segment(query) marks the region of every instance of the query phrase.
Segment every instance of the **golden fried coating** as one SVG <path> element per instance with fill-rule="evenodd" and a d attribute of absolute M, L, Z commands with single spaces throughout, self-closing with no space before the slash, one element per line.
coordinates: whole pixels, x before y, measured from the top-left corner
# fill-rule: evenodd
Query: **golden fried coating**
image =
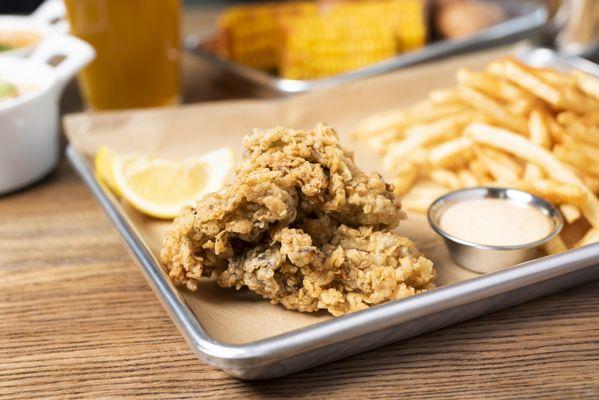
<path fill-rule="evenodd" d="M 284 228 L 275 233 L 270 243 L 254 248 L 243 256 L 233 259 L 226 270 L 219 274 L 218 282 L 222 287 L 245 287 L 287 308 L 307 312 L 326 309 L 334 316 L 366 308 L 370 305 L 410 296 L 427 287 L 433 278 L 432 263 L 421 255 L 410 240 L 393 233 L 382 231 L 373 231 L 372 227 L 351 228 L 341 224 L 334 233 L 331 242 L 320 247 L 314 245 L 311 237 L 300 229 Z"/>
<path fill-rule="evenodd" d="M 326 125 L 320 124 L 312 131 L 298 131 L 280 127 L 263 131 L 258 130 L 244 139 L 245 155 L 237 169 L 234 183 L 183 210 L 164 241 L 161 256 L 172 280 L 194 291 L 201 276 L 215 276 L 222 287 L 246 287 L 264 297 L 291 309 L 309 312 L 325 309 L 335 315 L 363 309 L 370 305 L 408 296 L 430 287 L 435 274 L 431 262 L 420 254 L 411 241 L 390 231 L 403 216 L 398 199 L 394 195 L 391 185 L 386 184 L 378 174 L 367 175 L 356 167 L 351 153 L 341 147 L 336 132 Z"/>

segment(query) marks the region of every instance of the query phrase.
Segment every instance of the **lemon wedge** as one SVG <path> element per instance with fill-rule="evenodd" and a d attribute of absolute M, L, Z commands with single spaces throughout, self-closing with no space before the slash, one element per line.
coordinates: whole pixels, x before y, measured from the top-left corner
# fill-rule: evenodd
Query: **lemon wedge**
<path fill-rule="evenodd" d="M 94 164 L 96 173 L 99 177 L 101 182 L 107 185 L 109 189 L 113 191 L 117 196 L 121 196 L 122 194 L 119 189 L 116 185 L 114 177 L 113 166 L 116 155 L 111 149 L 106 146 L 103 146 L 97 151 Z"/>
<path fill-rule="evenodd" d="M 139 211 L 150 216 L 163 219 L 170 219 L 176 217 L 184 205 L 190 204 L 207 194 L 221 189 L 234 165 L 234 156 L 230 149 L 221 149 L 210 152 L 198 157 L 188 158 L 178 161 L 137 154 L 116 155 L 108 150 L 103 153 L 99 152 L 96 158 L 96 166 L 98 173 L 111 188 Z"/>

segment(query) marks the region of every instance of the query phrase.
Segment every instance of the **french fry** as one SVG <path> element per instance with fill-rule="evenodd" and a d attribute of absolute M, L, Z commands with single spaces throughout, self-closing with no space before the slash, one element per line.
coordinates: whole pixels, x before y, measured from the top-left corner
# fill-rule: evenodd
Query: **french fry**
<path fill-rule="evenodd" d="M 415 185 L 410 193 L 416 196 L 423 197 L 428 197 L 434 199 L 443 195 L 447 192 L 447 188 L 427 178 L 420 181 Z"/>
<path fill-rule="evenodd" d="M 572 165 L 585 172 L 595 175 L 599 175 L 599 148 L 595 148 L 583 144 L 571 143 L 567 143 L 562 145 L 558 145 L 554 147 L 553 152 L 556 158 L 565 163 Z"/>
<path fill-rule="evenodd" d="M 565 220 L 570 224 L 571 224 L 578 220 L 582 216 L 580 210 L 575 206 L 571 204 L 562 204 L 559 208 Z"/>
<path fill-rule="evenodd" d="M 490 174 L 488 169 L 485 163 L 479 159 L 474 159 L 469 163 L 468 168 L 476 178 L 479 183 L 487 182 L 490 178 Z"/>
<path fill-rule="evenodd" d="M 360 122 L 353 133 L 353 136 L 357 138 L 364 138 L 382 131 L 393 129 L 404 124 L 406 120 L 413 110 L 422 110 L 423 113 L 428 108 L 430 108 L 430 103 L 427 101 L 423 101 L 411 107 L 407 110 L 391 110 L 377 113 L 366 118 Z"/>
<path fill-rule="evenodd" d="M 543 248 L 548 255 L 551 255 L 560 253 L 568 250 L 567 246 L 566 245 L 560 235 L 557 235 L 553 238 L 543 246 Z"/>
<path fill-rule="evenodd" d="M 418 148 L 420 149 L 415 149 L 413 153 L 411 153 L 410 159 L 417 167 L 421 168 L 425 166 L 427 164 L 428 160 L 428 150 L 425 148 Z"/>
<path fill-rule="evenodd" d="M 460 103 L 461 101 L 459 97 L 455 88 L 449 88 L 447 89 L 442 89 L 431 91 L 429 94 L 429 99 L 432 103 L 437 104 Z"/>
<path fill-rule="evenodd" d="M 497 59 L 492 61 L 487 64 L 485 71 L 496 76 L 500 78 L 504 74 L 503 59 L 502 57 L 501 59 Z"/>
<path fill-rule="evenodd" d="M 502 183 L 510 182 L 518 180 L 521 173 L 521 168 L 514 160 L 507 158 L 510 156 L 504 157 L 505 155 L 490 148 L 483 148 L 480 146 L 475 146 L 473 149 L 476 156 L 486 167 L 486 168 L 489 173 L 497 182 Z"/>
<path fill-rule="evenodd" d="M 561 149 L 565 149 L 569 151 L 578 153 L 582 156 L 587 158 L 590 160 L 597 162 L 599 159 L 599 147 L 592 146 L 585 143 L 575 142 L 571 141 L 555 147 Z"/>
<path fill-rule="evenodd" d="M 524 165 L 510 154 L 503 152 L 492 147 L 483 147 L 482 150 L 485 154 L 495 160 L 499 163 L 505 168 L 510 170 L 514 175 L 519 177 L 523 174 Z"/>
<path fill-rule="evenodd" d="M 599 109 L 599 101 L 591 97 L 587 96 L 576 87 L 571 87 L 563 89 L 563 103 L 562 108 L 568 110 L 572 110 L 580 113 L 584 113 L 592 111 Z"/>
<path fill-rule="evenodd" d="M 382 112 L 374 114 L 362 120 L 356 127 L 352 134 L 353 137 L 357 139 L 366 139 L 382 131 L 393 129 L 400 124 L 406 119 L 406 111 L 392 110 L 390 111 Z"/>
<path fill-rule="evenodd" d="M 579 169 L 574 166 L 570 165 L 570 169 L 580 178 L 591 191 L 597 195 L 599 195 L 599 176 L 593 175 L 583 170 Z"/>
<path fill-rule="evenodd" d="M 394 166 L 409 160 L 414 151 L 432 143 L 436 143 L 444 139 L 448 139 L 457 136 L 464 125 L 468 123 L 471 119 L 470 113 L 463 113 L 452 117 L 448 117 L 426 125 L 417 125 L 410 127 L 409 132 L 406 132 L 406 139 L 402 141 L 389 146 L 388 150 L 383 159 L 383 166 L 388 171 L 393 171 Z"/>
<path fill-rule="evenodd" d="M 464 127 L 474 120 L 475 114 L 471 110 L 446 117 L 440 118 L 433 122 L 412 124 L 405 129 L 404 133 L 407 138 L 414 136 L 436 136 L 441 135 L 442 138 L 444 132 L 446 137 L 452 137 L 460 134 Z"/>
<path fill-rule="evenodd" d="M 431 136 L 414 136 L 397 143 L 390 145 L 387 152 L 383 157 L 383 166 L 385 170 L 391 172 L 395 170 L 405 163 L 412 162 L 416 162 L 415 155 L 417 151 L 423 150 L 423 146 L 427 144 L 427 141 L 437 141 L 441 139 L 441 133 L 435 136 L 429 135 Z M 447 133 L 443 132 L 444 136 Z"/>
<path fill-rule="evenodd" d="M 578 170 L 577 174 L 587 186 L 591 191 L 597 195 L 599 195 L 599 176 L 592 175 Z"/>
<path fill-rule="evenodd" d="M 594 126 L 599 125 L 599 109 L 597 110 L 588 112 L 584 114 L 583 114 L 581 118 L 583 123 L 587 125 Z"/>
<path fill-rule="evenodd" d="M 424 123 L 437 120 L 437 119 L 464 112 L 468 110 L 467 106 L 461 103 L 436 105 L 428 101 L 423 101 L 405 110 L 393 110 L 373 115 L 362 121 L 355 129 L 353 136 L 357 138 L 366 138 L 372 134 L 376 134 L 389 129 L 394 129 L 399 130 L 416 123 Z"/>
<path fill-rule="evenodd" d="M 493 178 L 492 181 L 504 185 L 509 182 L 516 181 L 518 178 L 510 169 L 506 168 L 499 163 L 497 161 L 483 155 L 479 155 L 477 158 L 485 164 L 485 169 L 489 171 L 489 175 Z M 487 180 L 483 180 L 484 183 Z"/>
<path fill-rule="evenodd" d="M 549 83 L 557 86 L 572 87 L 577 86 L 577 80 L 574 76 L 557 71 L 557 70 L 545 68 L 537 68 L 535 71 L 540 78 Z"/>
<path fill-rule="evenodd" d="M 419 138 L 415 136 L 413 138 L 409 138 L 397 143 L 390 145 L 387 152 L 383 157 L 383 166 L 385 170 L 390 172 L 401 166 L 403 163 L 412 162 L 414 152 L 421 149 L 421 148 L 426 142 L 426 137 Z"/>
<path fill-rule="evenodd" d="M 381 153 L 385 152 L 388 145 L 401 139 L 403 136 L 401 131 L 394 129 L 388 129 L 375 135 L 371 135 L 365 139 L 368 146 L 377 153 Z"/>
<path fill-rule="evenodd" d="M 528 123 L 528 128 L 531 141 L 536 144 L 542 147 L 547 148 L 551 148 L 551 136 L 549 127 L 546 116 L 546 112 L 543 108 L 539 107 L 535 107 L 530 113 Z"/>
<path fill-rule="evenodd" d="M 501 124 L 512 130 L 525 134 L 527 131 L 527 122 L 523 117 L 511 113 L 504 108 L 500 103 L 488 96 L 472 88 L 462 86 L 457 88 L 460 97 L 463 101 L 492 119 L 496 123 Z"/>
<path fill-rule="evenodd" d="M 431 149 L 428 154 L 428 163 L 434 167 L 446 168 L 458 165 L 463 162 L 464 159 L 469 158 L 470 152 L 473 141 L 467 138 L 460 137 L 443 143 Z"/>
<path fill-rule="evenodd" d="M 584 124 L 584 123 L 579 116 L 572 112 L 563 112 L 557 115 L 557 121 L 563 126 L 564 126 L 567 133 L 576 139 L 595 146 L 599 146 L 599 127 L 591 125 L 591 126 Z"/>
<path fill-rule="evenodd" d="M 599 228 L 594 227 L 589 230 L 583 237 L 583 238 L 574 245 L 575 248 L 581 247 L 587 245 L 598 242 L 599 240 Z"/>
<path fill-rule="evenodd" d="M 484 92 L 489 95 L 505 101 L 524 101 L 530 103 L 535 102 L 535 98 L 529 93 L 521 89 L 507 81 L 493 74 L 486 72 L 475 72 L 466 68 L 461 68 L 457 73 L 457 79 L 459 83 Z"/>
<path fill-rule="evenodd" d="M 414 164 L 410 163 L 406 163 L 400 172 L 398 170 L 398 175 L 393 179 L 394 189 L 395 194 L 402 195 L 409 191 L 416 182 L 418 178 L 419 174 L 418 169 Z"/>
<path fill-rule="evenodd" d="M 454 190 L 461 188 L 461 182 L 457 175 L 449 170 L 445 169 L 434 169 L 429 172 L 429 175 L 432 180 L 440 185 L 444 186 L 449 189 Z"/>
<path fill-rule="evenodd" d="M 461 183 L 461 187 L 474 187 L 479 185 L 479 183 L 477 177 L 470 171 L 466 169 L 461 169 L 457 171 L 457 175 Z"/>
<path fill-rule="evenodd" d="M 420 197 L 410 196 L 412 197 L 404 197 L 402 200 L 402 208 L 413 212 L 422 213 L 426 213 L 428 209 L 432 203 L 435 199 L 434 198 Z"/>
<path fill-rule="evenodd" d="M 432 181 L 419 181 L 407 195 L 402 198 L 402 205 L 405 209 L 422 213 L 426 212 L 430 205 L 433 201 L 447 192 L 447 188 Z"/>
<path fill-rule="evenodd" d="M 484 124 L 477 123 L 469 125 L 466 129 L 466 134 L 476 142 L 500 149 L 515 155 L 525 160 L 536 163 L 541 166 L 550 178 L 563 183 L 568 183 L 577 186 L 587 195 L 584 204 L 580 207 L 583 214 L 594 227 L 599 227 L 599 200 L 580 179 L 571 170 L 566 167 L 547 150 L 540 147 L 532 143 L 525 138 L 515 133 L 509 131 Z"/>
<path fill-rule="evenodd" d="M 524 170 L 523 175 L 523 179 L 527 181 L 532 181 L 540 179 L 544 179 L 545 175 L 543 171 L 538 165 L 534 163 L 528 162 L 525 167 Z"/>
<path fill-rule="evenodd" d="M 559 85 L 546 81 L 547 73 L 543 80 L 542 73 L 512 58 L 505 58 L 502 62 L 502 76 L 521 87 L 526 89 L 540 98 L 557 108 L 572 110 L 582 113 L 596 109 L 599 105 L 596 101 L 584 95 L 574 87 Z"/>
<path fill-rule="evenodd" d="M 578 206 L 582 206 L 585 204 L 587 193 L 578 186 L 568 183 L 558 182 L 548 179 L 542 179 L 544 180 L 526 181 L 518 181 L 510 182 L 508 186 L 524 190 L 543 198 L 555 204 L 574 204 Z"/>
<path fill-rule="evenodd" d="M 548 114 L 546 116 L 546 120 L 548 128 L 554 143 L 564 143 L 572 140 L 572 137 L 568 136 L 565 130 L 558 122 L 554 116 Z"/>
<path fill-rule="evenodd" d="M 598 78 L 588 74 L 581 71 L 573 71 L 572 73 L 576 81 L 578 87 L 581 91 L 594 98 L 599 100 L 599 80 Z"/>
<path fill-rule="evenodd" d="M 537 102 L 531 101 L 524 99 L 516 99 L 505 105 L 505 107 L 512 114 L 521 116 L 526 118 L 530 114 L 531 110 L 537 106 Z"/>
<path fill-rule="evenodd" d="M 562 96 L 560 90 L 549 84 L 539 77 L 533 74 L 529 68 L 520 62 L 512 58 L 505 58 L 495 64 L 495 72 L 506 78 L 510 81 L 532 93 L 536 96 L 553 105 L 558 106 L 562 101 Z"/>

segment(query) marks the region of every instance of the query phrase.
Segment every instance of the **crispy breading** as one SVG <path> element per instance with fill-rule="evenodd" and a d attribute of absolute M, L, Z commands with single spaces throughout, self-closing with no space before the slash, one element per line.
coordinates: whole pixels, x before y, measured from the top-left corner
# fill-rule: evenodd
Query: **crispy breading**
<path fill-rule="evenodd" d="M 352 153 L 340 147 L 337 133 L 327 125 L 320 124 L 310 131 L 298 131 L 280 127 L 263 131 L 258 129 L 244 139 L 245 155 L 237 168 L 235 181 L 219 192 L 207 196 L 193 207 L 186 207 L 175 221 L 163 244 L 161 256 L 172 280 L 194 291 L 201 276 L 215 276 L 222 287 L 246 287 L 264 297 L 291 309 L 309 312 L 325 309 L 335 315 L 363 309 L 370 305 L 408 296 L 430 287 L 435 274 L 431 262 L 420 254 L 411 241 L 391 231 L 403 217 L 399 201 L 393 193 L 393 188 L 376 173 L 367 175 L 356 167 Z"/>
<path fill-rule="evenodd" d="M 307 312 L 326 309 L 334 315 L 338 315 L 366 308 L 370 305 L 415 294 L 422 289 L 428 287 L 433 275 L 430 261 L 422 257 L 411 241 L 396 234 L 385 231 L 373 231 L 372 227 L 351 228 L 342 224 L 335 231 L 330 243 L 320 246 L 315 246 L 311 237 L 300 229 L 284 228 L 275 233 L 270 243 L 254 248 L 243 256 L 233 259 L 228 268 L 217 276 L 220 286 L 241 288 L 245 286 L 275 303 L 279 303 L 287 308 Z"/>

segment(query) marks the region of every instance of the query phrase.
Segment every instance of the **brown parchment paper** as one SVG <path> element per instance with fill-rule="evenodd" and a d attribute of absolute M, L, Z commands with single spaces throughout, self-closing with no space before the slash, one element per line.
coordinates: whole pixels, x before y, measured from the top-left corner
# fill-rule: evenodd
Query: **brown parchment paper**
<path fill-rule="evenodd" d="M 86 113 L 67 116 L 64 121 L 67 137 L 76 149 L 91 159 L 102 144 L 123 152 L 147 152 L 168 157 L 179 157 L 195 155 L 225 146 L 230 147 L 240 156 L 242 137 L 254 128 L 265 128 L 282 125 L 294 128 L 311 128 L 320 120 L 331 124 L 339 133 L 345 146 L 355 151 L 358 165 L 368 171 L 381 170 L 379 157 L 363 145 L 352 140 L 349 134 L 357 122 L 370 113 L 409 105 L 424 98 L 431 89 L 453 86 L 456 69 L 460 67 L 482 68 L 488 61 L 513 51 L 507 48 L 457 57 L 406 69 L 390 74 L 339 87 L 283 99 L 270 100 L 228 101 L 142 111 L 138 110 L 104 113 Z M 305 314 L 287 310 L 278 305 L 273 305 L 249 292 L 220 288 L 214 282 L 206 281 L 193 293 L 182 290 L 183 295 L 207 333 L 221 342 L 241 344 L 277 335 L 331 318 L 327 313 Z M 441 286 L 469 279 L 478 275 L 460 268 L 451 262 L 442 241 L 430 228 L 422 215 L 408 214 L 408 220 L 402 222 L 398 231 L 414 240 L 419 249 L 434 261 L 438 273 L 437 284 Z M 169 223 L 151 219 L 140 214 L 123 203 L 123 209 L 154 253 L 158 255 L 162 238 Z"/>

